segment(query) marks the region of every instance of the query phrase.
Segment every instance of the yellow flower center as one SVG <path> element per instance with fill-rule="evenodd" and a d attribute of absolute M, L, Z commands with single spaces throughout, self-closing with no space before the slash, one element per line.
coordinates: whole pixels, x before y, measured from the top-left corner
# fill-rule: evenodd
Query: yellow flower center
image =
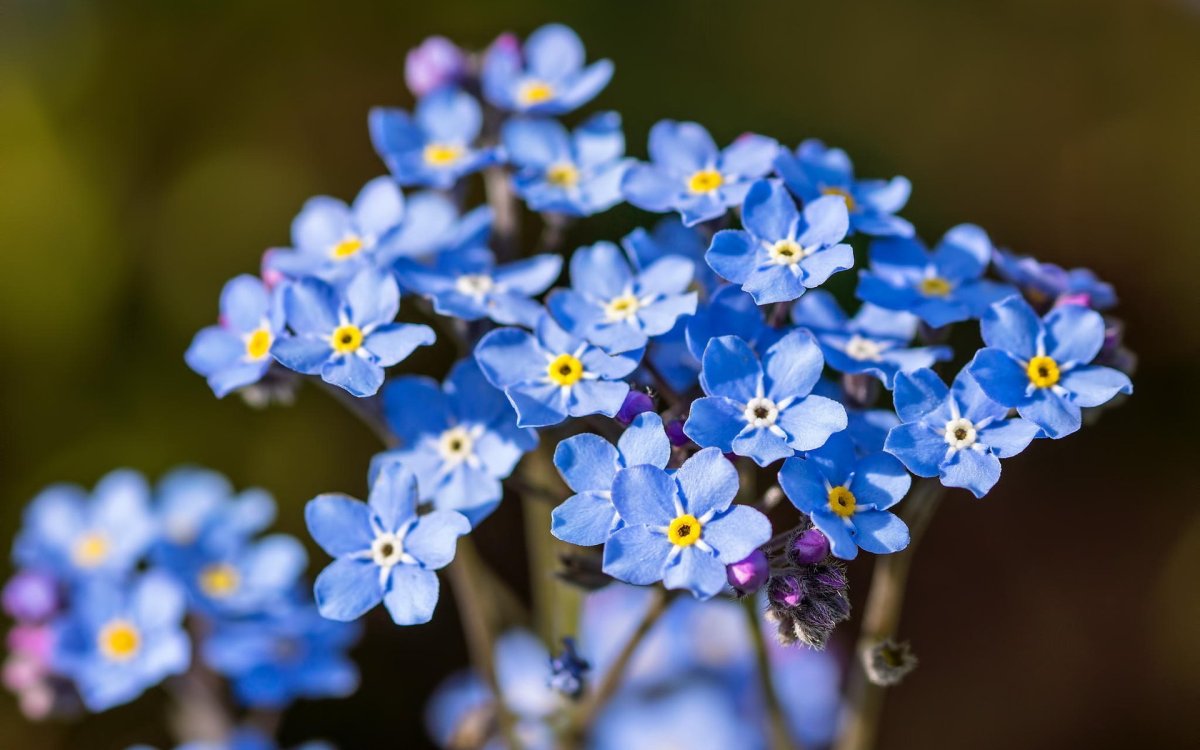
<path fill-rule="evenodd" d="M 828 501 L 830 509 L 834 514 L 840 517 L 845 518 L 852 516 L 855 511 L 857 502 L 853 493 L 846 486 L 837 486 L 831 488 L 828 493 Z"/>
<path fill-rule="evenodd" d="M 432 143 L 425 146 L 423 156 L 426 163 L 432 166 L 439 167 L 445 167 L 451 165 L 457 161 L 462 157 L 464 150 L 461 146 L 453 144 L 446 144 Z"/>
<path fill-rule="evenodd" d="M 330 251 L 331 257 L 338 260 L 345 260 L 359 253 L 365 246 L 365 242 L 360 238 L 356 236 L 350 236 L 334 245 Z"/>
<path fill-rule="evenodd" d="M 268 354 L 273 341 L 273 337 L 269 329 L 263 327 L 255 330 L 246 336 L 245 340 L 246 354 L 247 358 L 251 360 L 263 360 Z"/>
<path fill-rule="evenodd" d="M 775 264 L 789 266 L 794 265 L 802 260 L 808 254 L 802 246 L 794 240 L 788 239 L 784 239 L 776 242 L 769 247 L 769 256 Z"/>
<path fill-rule="evenodd" d="M 330 342 L 333 349 L 337 352 L 343 354 L 349 354 L 355 352 L 362 345 L 363 339 L 363 333 L 361 329 L 351 324 L 348 324 L 337 327 L 331 336 Z"/>
<path fill-rule="evenodd" d="M 712 169 L 703 169 L 692 174 L 688 180 L 688 188 L 693 193 L 699 194 L 713 191 L 720 187 L 724 183 L 724 179 L 722 175 L 719 171 Z"/>
<path fill-rule="evenodd" d="M 563 353 L 557 356 L 548 365 L 547 372 L 549 379 L 554 383 L 560 386 L 567 387 L 574 385 L 583 377 L 583 363 L 575 356 Z"/>
<path fill-rule="evenodd" d="M 1029 362 L 1027 368 L 1027 374 L 1032 384 L 1039 388 L 1048 388 L 1057 384 L 1060 379 L 1060 368 L 1055 360 L 1047 356 L 1035 356 Z"/>
<path fill-rule="evenodd" d="M 949 294 L 952 288 L 950 282 L 941 277 L 934 276 L 923 279 L 919 285 L 919 290 L 924 296 L 931 297 L 943 297 Z"/>
<path fill-rule="evenodd" d="M 527 106 L 535 105 L 550 100 L 555 94 L 555 90 L 552 85 L 544 81 L 535 79 L 524 82 L 521 86 L 518 95 L 519 100 L 522 105 Z"/>
<path fill-rule="evenodd" d="M 130 622 L 123 620 L 114 620 L 105 625 L 101 630 L 97 638 L 97 646 L 102 655 L 110 661 L 119 662 L 128 661 L 136 656 L 140 648 L 141 638 L 139 630 Z"/>
<path fill-rule="evenodd" d="M 200 589 L 208 596 L 214 598 L 222 598 L 231 594 L 236 591 L 240 584 L 240 576 L 236 568 L 227 563 L 215 563 L 204 568 L 200 573 L 199 582 Z"/>
<path fill-rule="evenodd" d="M 701 539 L 702 525 L 697 518 L 690 514 L 686 514 L 673 519 L 668 528 L 668 537 L 672 544 L 682 547 L 690 546 Z"/>
<path fill-rule="evenodd" d="M 842 197 L 849 212 L 853 212 L 856 208 L 856 203 L 852 195 L 847 191 L 843 189 L 835 187 L 824 187 L 819 191 L 824 195 L 832 195 Z"/>
<path fill-rule="evenodd" d="M 73 562 L 80 568 L 93 568 L 101 564 L 107 558 L 110 547 L 107 537 L 97 532 L 86 533 L 76 541 L 72 551 Z"/>
<path fill-rule="evenodd" d="M 579 181 L 579 173 L 575 166 L 569 163 L 558 163 L 547 168 L 545 175 L 548 182 L 553 185 L 562 188 L 570 188 L 575 186 Z"/>

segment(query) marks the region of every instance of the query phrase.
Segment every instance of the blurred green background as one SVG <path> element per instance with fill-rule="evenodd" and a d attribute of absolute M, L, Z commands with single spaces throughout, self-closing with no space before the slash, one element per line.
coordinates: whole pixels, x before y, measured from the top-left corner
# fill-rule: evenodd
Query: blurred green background
<path fill-rule="evenodd" d="M 0 0 L 0 421 L 0 541 L 7 546 L 24 502 L 51 480 L 91 483 L 112 466 L 130 465 L 156 475 L 181 462 L 200 463 L 277 494 L 283 528 L 302 534 L 300 505 L 319 491 L 361 492 L 374 439 L 316 390 L 304 390 L 294 408 L 254 412 L 234 397 L 218 402 L 181 360 L 192 333 L 213 320 L 221 284 L 236 273 L 255 271 L 263 248 L 287 244 L 289 222 L 306 197 L 320 192 L 350 199 L 364 181 L 383 172 L 366 137 L 365 117 L 372 104 L 409 105 L 402 78 L 403 52 L 434 32 L 480 48 L 503 29 L 526 33 L 546 21 L 562 20 L 581 32 L 591 57 L 612 57 L 618 73 L 595 105 L 623 113 L 632 154 L 643 156 L 647 127 L 661 116 L 702 121 L 722 143 L 751 128 L 792 144 L 813 135 L 849 149 L 863 176 L 907 175 L 916 187 L 906 215 L 931 239 L 961 220 L 981 223 L 999 243 L 1065 265 L 1089 265 L 1118 286 L 1131 344 L 1142 356 L 1135 399 L 1076 437 L 1035 448 L 1005 465 L 1005 481 L 982 503 L 961 493 L 945 504 L 918 556 L 904 628 L 922 665 L 890 698 L 884 721 L 885 748 L 1196 747 L 1200 693 L 1200 523 L 1196 383 L 1200 376 L 1200 2 L 1137 0 L 918 1 L 837 3 L 571 2 L 306 3 L 293 0 L 126 1 Z M 366 686 L 354 699 L 293 710 L 283 723 L 286 741 L 325 735 L 348 747 L 419 747 L 421 700 L 444 673 L 466 662 L 449 596 L 431 626 L 399 630 L 375 617 L 360 651 Z M 135 741 L 164 742 L 161 695 L 77 724 L 29 725 L 6 694 L 0 697 L 0 748 L 121 748 Z M 520 516 L 508 507 L 478 532 L 482 551 L 515 577 L 524 565 L 512 537 Z M 627 209 L 588 225 L 579 239 L 610 237 L 647 218 Z M 860 602 L 868 569 L 854 569 Z"/>

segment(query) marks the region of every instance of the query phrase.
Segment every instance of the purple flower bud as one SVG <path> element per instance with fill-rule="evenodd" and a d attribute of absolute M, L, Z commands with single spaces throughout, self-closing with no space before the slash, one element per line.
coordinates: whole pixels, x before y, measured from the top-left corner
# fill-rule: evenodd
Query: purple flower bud
<path fill-rule="evenodd" d="M 830 554 L 830 545 L 828 539 L 822 532 L 815 528 L 811 528 L 800 533 L 793 539 L 790 549 L 790 557 L 795 564 L 802 565 L 816 564 L 825 559 Z"/>
<path fill-rule="evenodd" d="M 46 673 L 45 666 L 41 661 L 22 653 L 13 653 L 5 660 L 0 675 L 0 679 L 7 690 L 14 692 L 21 692 L 31 688 L 41 683 Z"/>
<path fill-rule="evenodd" d="M 1091 295 L 1084 293 L 1069 293 L 1060 295 L 1055 302 L 1055 307 L 1070 305 L 1075 305 L 1083 307 L 1091 307 Z"/>
<path fill-rule="evenodd" d="M 407 53 L 405 69 L 406 84 L 415 96 L 420 97 L 445 86 L 457 84 L 465 77 L 467 69 L 467 58 L 464 52 L 447 38 L 440 36 L 431 36 Z"/>
<path fill-rule="evenodd" d="M 19 653 L 40 662 L 48 663 L 51 657 L 54 642 L 53 633 L 49 625 L 17 625 L 8 632 L 6 639 L 6 644 L 9 651 L 15 654 Z"/>
<path fill-rule="evenodd" d="M 5 586 L 1 597 L 4 611 L 18 621 L 36 621 L 43 620 L 54 614 L 60 605 L 57 582 L 49 576 L 32 571 L 21 571 L 12 577 Z"/>
<path fill-rule="evenodd" d="M 790 608 L 798 606 L 803 599 L 803 591 L 798 579 L 791 575 L 785 575 L 772 578 L 768 584 L 768 597 L 774 603 Z"/>
<path fill-rule="evenodd" d="M 688 444 L 690 440 L 683 431 L 683 420 L 672 420 L 665 425 L 665 432 L 672 445 L 676 447 L 682 447 Z"/>
<path fill-rule="evenodd" d="M 631 390 L 626 397 L 622 406 L 614 418 L 626 428 L 633 421 L 635 417 L 642 413 L 653 411 L 654 407 L 653 399 L 647 394 L 641 391 Z"/>
<path fill-rule="evenodd" d="M 741 561 L 727 566 L 727 579 L 731 587 L 741 596 L 755 592 L 767 581 L 769 574 L 769 562 L 764 552 L 760 549 L 754 549 L 750 555 Z"/>

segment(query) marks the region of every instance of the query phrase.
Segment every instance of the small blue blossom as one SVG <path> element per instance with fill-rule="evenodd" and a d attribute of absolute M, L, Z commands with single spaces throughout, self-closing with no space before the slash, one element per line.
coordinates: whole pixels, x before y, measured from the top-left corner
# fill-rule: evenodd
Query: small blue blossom
<path fill-rule="evenodd" d="M 795 323 L 813 332 L 821 346 L 827 364 L 833 369 L 846 374 L 867 373 L 879 378 L 889 390 L 893 387 L 897 373 L 913 371 L 950 358 L 954 353 L 946 346 L 909 347 L 920 323 L 913 314 L 886 310 L 866 302 L 852 318 L 847 317 L 830 293 L 818 291 L 805 296 L 793 307 L 792 316 Z"/>
<path fill-rule="evenodd" d="M 210 614 L 231 616 L 244 615 L 270 609 L 293 593 L 307 565 L 307 554 L 298 540 L 288 534 L 273 534 L 254 541 L 239 536 L 237 526 L 219 522 L 209 524 L 197 542 L 186 547 L 162 549 L 157 556 L 165 569 L 173 574 L 187 589 L 192 601 L 199 610 Z"/>
<path fill-rule="evenodd" d="M 504 110 L 539 115 L 562 115 L 588 103 L 607 85 L 613 73 L 613 63 L 605 58 L 584 67 L 585 50 L 577 34 L 568 27 L 558 24 L 547 24 L 531 33 L 522 49 L 510 35 L 501 36 L 487 51 L 483 59 L 482 80 L 483 93 L 490 103 Z"/>
<path fill-rule="evenodd" d="M 86 707 L 97 712 L 128 702 L 169 676 L 185 672 L 190 662 L 190 642 L 182 626 L 186 598 L 176 584 L 163 574 L 152 572 L 141 575 L 130 584 L 96 579 L 80 590 L 65 618 L 56 625 L 53 661 L 55 670 L 72 678 Z"/>
<path fill-rule="evenodd" d="M 949 389 L 931 369 L 921 369 L 897 376 L 895 396 L 896 411 L 904 423 L 891 430 L 886 439 L 885 450 L 900 459 L 911 472 L 922 477 L 940 476 L 943 484 L 949 487 L 966 487 L 977 497 L 985 495 L 999 480 L 1001 471 L 1000 460 L 1021 453 L 1040 432 L 1039 426 L 1020 418 L 1006 419 L 1009 409 L 989 399 L 968 371 L 961 371 Z"/>
<path fill-rule="evenodd" d="M 858 457 L 849 435 L 836 435 L 822 448 L 807 453 L 807 458 L 794 457 L 785 462 L 779 474 L 779 483 L 785 494 L 798 509 L 810 517 L 815 527 L 828 537 L 833 555 L 846 560 L 855 558 L 859 548 L 879 555 L 903 550 L 909 544 L 909 530 L 901 519 L 889 511 L 908 493 L 912 479 L 895 457 L 881 452 Z"/>
<path fill-rule="evenodd" d="M 807 139 L 800 144 L 794 154 L 782 148 L 776 159 L 775 167 L 789 189 L 806 205 L 823 196 L 837 196 L 843 199 L 849 212 L 850 231 L 871 235 L 911 237 L 914 233 L 913 225 L 895 214 L 903 208 L 910 196 L 911 184 L 906 178 L 898 176 L 888 180 L 855 178 L 853 164 L 844 150 L 828 147 L 818 139 Z"/>
<path fill-rule="evenodd" d="M 475 525 L 494 510 L 502 496 L 501 480 L 509 476 L 521 456 L 538 445 L 536 430 L 517 427 L 512 407 L 502 393 L 486 380 L 473 359 L 464 359 L 452 368 L 443 386 L 427 377 L 407 376 L 394 379 L 384 388 L 383 399 L 387 424 L 400 441 L 401 447 L 376 457 L 381 467 L 385 462 L 398 461 L 417 476 L 421 502 L 431 501 L 437 509 L 460 511 Z"/>
<path fill-rule="evenodd" d="M 458 251 L 437 254 L 432 267 L 403 258 L 394 266 L 401 284 L 407 289 L 431 299 L 437 313 L 470 321 L 487 317 L 501 324 L 533 327 L 543 312 L 542 306 L 532 298 L 548 289 L 561 273 L 562 257 L 546 253 L 496 267 L 492 252 L 483 246 Z"/>
<path fill-rule="evenodd" d="M 26 508 L 21 529 L 14 542 L 14 559 L 21 566 L 49 572 L 66 581 L 85 581 L 97 576 L 115 580 L 132 571 L 154 540 L 157 529 L 149 504 L 149 489 L 144 477 L 131 470 L 117 470 L 103 477 L 90 495 L 78 486 L 62 484 L 47 487 Z"/>
<path fill-rule="evenodd" d="M 707 448 L 690 457 L 673 475 L 653 465 L 634 466 L 620 471 L 613 482 L 612 501 L 625 525 L 613 533 L 604 547 L 603 572 L 625 582 L 645 586 L 661 580 L 668 589 L 686 589 L 699 599 L 709 599 L 726 587 L 726 566 L 742 560 L 771 537 L 771 524 L 762 513 L 746 505 L 732 505 L 739 486 L 737 469 L 716 448 Z"/>
<path fill-rule="evenodd" d="M 184 356 L 189 368 L 206 378 L 215 395 L 222 397 L 235 390 L 259 382 L 272 363 L 271 348 L 284 329 L 282 297 L 278 289 L 270 290 L 258 278 L 248 275 L 240 275 L 229 281 L 222 290 L 219 322 L 198 332 Z"/>
<path fill-rule="evenodd" d="M 976 225 L 963 224 L 950 229 L 931 253 L 918 238 L 892 238 L 876 240 L 871 247 L 871 268 L 861 272 L 857 295 L 862 300 L 886 309 L 912 312 L 935 329 L 954 322 L 981 317 L 989 305 L 1013 293 L 1012 287 L 982 278 L 993 253 L 993 246 L 986 233 Z"/>
<path fill-rule="evenodd" d="M 293 221 L 291 230 L 293 250 L 272 250 L 265 264 L 267 268 L 291 278 L 316 277 L 331 283 L 341 283 L 365 268 L 375 267 L 377 258 L 388 253 L 389 242 L 397 232 L 405 216 L 404 198 L 395 181 L 389 177 L 378 177 L 367 183 L 350 206 L 335 198 L 322 196 L 309 199 Z"/>
<path fill-rule="evenodd" d="M 686 226 L 723 216 L 728 208 L 742 203 L 753 181 L 770 173 L 779 146 L 774 139 L 754 134 L 742 135 L 723 151 L 719 151 L 707 130 L 698 123 L 663 120 L 653 125 L 649 137 L 649 154 L 652 162 L 635 164 L 627 173 L 621 186 L 627 200 L 637 207 L 654 212 L 679 211 Z"/>
<path fill-rule="evenodd" d="M 352 621 L 383 602 L 396 625 L 418 624 L 430 621 L 438 599 L 439 583 L 435 572 L 453 561 L 457 538 L 471 531 L 469 521 L 456 511 L 438 510 L 418 516 L 416 512 L 418 494 L 416 477 L 395 461 L 382 466 L 373 482 L 367 504 L 343 495 L 321 495 L 307 503 L 304 516 L 311 536 L 323 550 L 336 559 L 319 574 L 313 589 L 320 615 L 333 620 Z"/>
<path fill-rule="evenodd" d="M 231 680 L 234 694 L 241 705 L 255 708 L 280 710 L 295 700 L 350 696 L 358 687 L 358 668 L 345 652 L 358 640 L 361 630 L 357 625 L 331 621 L 321 616 L 311 603 L 291 602 L 271 609 L 254 618 L 218 621 L 213 631 L 204 642 L 202 652 L 203 661 L 215 671 Z"/>
<path fill-rule="evenodd" d="M 818 382 L 824 363 L 820 348 L 810 333 L 797 329 L 766 350 L 761 361 L 745 341 L 732 335 L 713 339 L 705 350 L 700 383 L 707 397 L 696 400 L 683 430 L 698 445 L 718 447 L 724 452 L 750 457 L 762 467 L 798 451 L 812 450 L 824 444 L 831 434 L 847 428 L 845 407 L 831 399 L 810 394 Z"/>
<path fill-rule="evenodd" d="M 726 285 L 718 289 L 706 303 L 699 306 L 696 313 L 687 321 L 686 338 L 688 349 L 699 363 L 703 359 L 704 351 L 710 340 L 727 335 L 737 336 L 745 341 L 757 352 L 763 352 L 781 338 L 787 331 L 769 326 L 763 316 L 763 310 L 755 303 L 753 298 L 738 286 Z"/>
<path fill-rule="evenodd" d="M 1132 385 L 1127 375 L 1115 369 L 1092 364 L 1104 345 L 1105 322 L 1099 313 L 1079 305 L 1064 305 L 1054 308 L 1042 319 L 1021 297 L 1013 296 L 991 307 L 980 323 L 985 346 L 967 367 L 988 397 L 1005 407 L 1016 408 L 1021 416 L 1036 424 L 1051 438 L 1060 438 L 1078 430 L 1081 425 L 1081 407 L 1094 407 L 1106 403 L 1119 393 L 1132 393 Z"/>
<path fill-rule="evenodd" d="M 473 147 L 482 127 L 482 113 L 479 103 L 469 94 L 455 88 L 441 88 L 419 100 L 413 114 L 397 108 L 373 108 L 369 116 L 369 126 L 372 143 L 397 182 L 402 186 L 418 185 L 445 189 L 451 187 L 461 178 L 496 162 L 499 157 L 495 149 Z"/>
<path fill-rule="evenodd" d="M 622 380 L 636 368 L 642 352 L 612 356 L 566 332 L 545 314 L 539 321 L 533 334 L 513 327 L 488 332 L 476 346 L 475 356 L 484 375 L 492 385 L 503 390 L 518 414 L 517 424 L 522 427 L 540 427 L 558 424 L 569 416 L 576 417 L 597 414 L 612 417 L 620 410 L 630 386 Z"/>
<path fill-rule="evenodd" d="M 581 546 L 591 546 L 603 543 L 619 524 L 620 518 L 612 503 L 611 492 L 614 479 L 621 469 L 644 464 L 665 470 L 671 455 L 671 444 L 665 433 L 661 417 L 652 411 L 637 415 L 614 446 L 598 435 L 588 433 L 572 436 L 562 441 L 555 449 L 554 463 L 566 484 L 576 493 L 555 508 L 551 515 L 551 533 L 558 539 Z"/>
<path fill-rule="evenodd" d="M 271 352 L 282 365 L 300 373 L 320 376 L 324 381 L 342 388 L 358 397 L 370 396 L 377 392 L 384 379 L 384 369 L 400 362 L 419 346 L 432 344 L 436 338 L 432 329 L 425 325 L 393 323 L 399 309 L 400 295 L 395 279 L 389 274 L 365 270 L 350 280 L 343 291 L 315 279 L 305 279 L 288 285 L 284 294 L 284 305 L 289 327 L 294 335 L 277 341 Z"/>
<path fill-rule="evenodd" d="M 708 241 L 698 228 L 684 226 L 678 216 L 669 216 L 657 222 L 651 232 L 641 228 L 635 229 L 621 240 L 621 244 L 638 268 L 645 269 L 661 258 L 667 256 L 680 256 L 691 260 L 695 267 L 696 279 L 702 291 L 708 296 L 717 290 L 719 279 L 703 258 L 708 246 Z"/>
<path fill-rule="evenodd" d="M 1113 286 L 1101 280 L 1090 269 L 1080 268 L 1067 270 L 1055 264 L 1041 262 L 1031 256 L 1020 256 L 1008 251 L 997 249 L 992 256 L 992 261 L 1001 276 L 1018 287 L 1031 303 L 1039 307 L 1065 303 L 1074 303 L 1102 311 L 1117 305 L 1117 298 Z"/>
<path fill-rule="evenodd" d="M 546 119 L 512 119 L 503 126 L 502 138 L 507 157 L 516 168 L 513 180 L 517 192 L 533 211 L 575 216 L 587 216 L 608 210 L 622 200 L 621 180 L 633 160 L 624 158 L 625 145 L 620 116 L 613 111 L 593 115 L 571 134 L 557 121 Z"/>
<path fill-rule="evenodd" d="M 556 290 L 548 297 L 547 306 L 557 321 L 568 333 L 583 338 L 610 353 L 616 354 L 644 348 L 650 337 L 662 335 L 674 328 L 679 318 L 696 312 L 697 293 L 686 291 L 692 280 L 694 269 L 692 261 L 678 256 L 665 256 L 639 272 L 634 271 L 626 257 L 616 245 L 607 241 L 577 249 L 570 261 L 571 289 Z"/>
<path fill-rule="evenodd" d="M 854 263 L 853 249 L 842 241 L 846 235 L 848 224 L 845 202 L 837 197 L 822 197 L 807 203 L 801 213 L 785 188 L 774 181 L 760 180 L 749 189 L 743 209 L 744 230 L 724 230 L 717 232 L 705 258 L 716 273 L 736 284 L 752 295 L 759 305 L 794 300 L 810 289 L 825 283 L 833 273 L 850 269 Z"/>

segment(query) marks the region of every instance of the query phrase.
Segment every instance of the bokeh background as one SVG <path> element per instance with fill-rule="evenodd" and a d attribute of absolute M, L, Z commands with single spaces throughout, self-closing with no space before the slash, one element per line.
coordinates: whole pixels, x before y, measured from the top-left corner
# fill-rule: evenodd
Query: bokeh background
<path fill-rule="evenodd" d="M 179 463 L 204 464 L 276 493 L 283 529 L 302 534 L 301 503 L 322 490 L 361 492 L 374 438 L 315 389 L 302 391 L 296 407 L 255 412 L 234 397 L 218 402 L 181 359 L 191 335 L 215 316 L 218 291 L 227 277 L 255 270 L 263 248 L 287 243 L 289 222 L 306 197 L 320 192 L 350 199 L 364 181 L 383 172 L 366 138 L 366 111 L 373 104 L 409 105 L 402 78 L 403 52 L 434 32 L 480 48 L 505 29 L 524 34 L 546 21 L 562 20 L 581 32 L 591 57 L 612 57 L 618 74 L 594 105 L 622 112 L 632 154 L 644 157 L 645 131 L 660 116 L 702 121 L 722 143 L 750 128 L 792 143 L 813 135 L 849 149 L 863 176 L 907 175 L 916 187 L 906 215 L 931 239 L 961 220 L 980 223 L 1002 244 L 1064 265 L 1089 265 L 1118 286 L 1131 344 L 1141 355 L 1136 398 L 1075 438 L 1041 445 L 1005 465 L 1005 480 L 981 503 L 960 492 L 944 505 L 918 555 L 903 630 L 921 657 L 921 667 L 888 698 L 883 733 L 885 748 L 1195 747 L 1200 740 L 1200 481 L 1197 474 L 1200 360 L 1200 3 L 1162 0 L 1032 0 L 988 3 L 917 0 L 905 2 L 443 2 L 310 3 L 293 0 L 133 0 L 87 3 L 58 0 L 0 0 L 0 544 L 8 545 L 22 506 L 44 484 L 62 479 L 90 484 L 112 466 L 131 465 L 156 475 Z M 424 746 L 419 717 L 423 698 L 443 674 L 466 662 L 449 596 L 430 626 L 399 630 L 375 616 L 360 650 L 365 689 L 352 700 L 299 706 L 284 719 L 285 741 L 325 735 L 347 748 Z M 122 748 L 135 741 L 163 742 L 163 696 L 153 694 L 134 705 L 74 724 L 24 722 L 9 695 L 0 696 L 0 748 Z M 519 514 L 505 509 L 478 532 L 481 549 L 515 579 L 522 571 Z M 616 236 L 648 218 L 626 207 L 585 226 L 578 240 Z M 869 569 L 860 562 L 853 571 L 860 601 Z"/>

